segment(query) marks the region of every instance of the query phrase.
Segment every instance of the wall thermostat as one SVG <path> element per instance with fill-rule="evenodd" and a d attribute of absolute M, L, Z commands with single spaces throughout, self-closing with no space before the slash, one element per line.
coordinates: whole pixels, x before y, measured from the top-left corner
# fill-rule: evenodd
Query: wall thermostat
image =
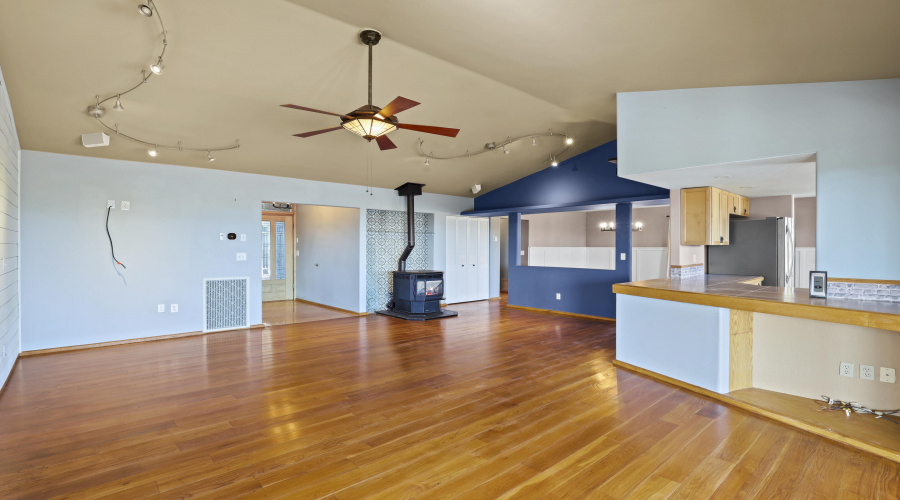
<path fill-rule="evenodd" d="M 236 233 L 228 233 L 227 238 L 230 240 L 235 240 L 237 236 Z"/>
<path fill-rule="evenodd" d="M 809 297 L 826 298 L 827 296 L 827 272 L 823 271 L 810 271 Z"/>

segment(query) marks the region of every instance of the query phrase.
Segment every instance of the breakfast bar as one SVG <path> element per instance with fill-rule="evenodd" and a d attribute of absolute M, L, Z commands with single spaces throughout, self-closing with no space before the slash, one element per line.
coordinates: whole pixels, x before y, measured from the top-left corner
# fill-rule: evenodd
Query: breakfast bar
<path fill-rule="evenodd" d="M 838 369 L 841 362 L 893 368 L 900 364 L 900 302 L 836 297 L 810 298 L 807 289 L 760 286 L 761 276 L 703 275 L 689 278 L 659 279 L 613 285 L 617 298 L 616 365 L 637 371 L 892 459 L 900 462 L 900 433 L 895 424 L 866 415 L 846 415 L 842 412 L 821 412 L 816 400 L 824 396 L 853 401 L 873 409 L 895 409 L 900 407 L 900 394 L 895 383 L 875 380 L 841 376 Z"/>

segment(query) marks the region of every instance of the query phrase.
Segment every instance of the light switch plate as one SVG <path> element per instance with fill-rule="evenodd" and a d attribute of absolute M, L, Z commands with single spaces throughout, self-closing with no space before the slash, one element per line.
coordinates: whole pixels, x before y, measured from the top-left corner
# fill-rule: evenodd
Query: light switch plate
<path fill-rule="evenodd" d="M 225 233 L 219 233 L 220 242 L 225 240 Z"/>
<path fill-rule="evenodd" d="M 620 256 L 620 260 L 625 261 L 626 259 L 626 253 L 621 253 Z"/>
<path fill-rule="evenodd" d="M 556 300 L 561 300 L 561 293 L 556 293 Z"/>
<path fill-rule="evenodd" d="M 246 234 L 240 234 L 240 240 L 241 242 L 245 242 L 247 241 L 247 237 Z"/>
<path fill-rule="evenodd" d="M 158 304 L 158 312 L 160 313 L 164 313 L 165 311 L 165 304 Z"/>
<path fill-rule="evenodd" d="M 870 380 L 875 381 L 875 367 L 870 365 L 866 365 L 860 364 L 860 378 L 866 380 Z"/>
<path fill-rule="evenodd" d="M 888 383 L 896 383 L 896 376 L 895 369 L 884 367 L 880 367 L 880 381 Z"/>
<path fill-rule="evenodd" d="M 130 201 L 122 201 L 121 204 L 121 210 L 126 211 L 130 210 Z"/>
<path fill-rule="evenodd" d="M 173 313 L 177 313 L 178 311 L 178 304 L 171 304 L 170 308 L 170 312 Z"/>
<path fill-rule="evenodd" d="M 247 259 L 247 254 L 245 253 L 237 253 L 236 256 L 236 261 L 246 261 Z"/>
<path fill-rule="evenodd" d="M 525 255 L 525 251 L 523 249 L 520 253 L 522 257 L 523 256 Z"/>

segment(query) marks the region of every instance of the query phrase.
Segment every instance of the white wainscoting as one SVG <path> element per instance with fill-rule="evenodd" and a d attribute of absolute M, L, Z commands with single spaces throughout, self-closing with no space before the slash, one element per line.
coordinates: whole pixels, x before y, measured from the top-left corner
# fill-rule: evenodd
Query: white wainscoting
<path fill-rule="evenodd" d="M 539 267 L 555 267 L 578 268 L 615 270 L 615 248 L 611 247 L 529 247 L 528 255 L 529 255 L 528 265 Z"/>
<path fill-rule="evenodd" d="M 809 272 L 815 270 L 816 260 L 816 251 L 815 247 L 796 247 L 794 263 L 796 267 L 795 272 L 795 282 L 794 286 L 797 288 L 809 288 Z"/>
<path fill-rule="evenodd" d="M 614 247 L 530 247 L 528 265 L 540 267 L 558 267 L 596 269 L 614 270 L 616 263 L 616 253 Z M 632 249 L 632 271 L 633 281 L 638 281 L 665 277 L 667 268 L 665 247 L 637 247 Z"/>

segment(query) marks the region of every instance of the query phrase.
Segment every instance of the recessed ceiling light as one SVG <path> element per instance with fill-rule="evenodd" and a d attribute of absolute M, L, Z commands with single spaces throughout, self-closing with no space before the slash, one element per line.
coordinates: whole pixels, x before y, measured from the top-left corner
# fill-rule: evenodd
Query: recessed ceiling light
<path fill-rule="evenodd" d="M 724 175 L 722 176 L 715 176 L 716 179 L 724 179 L 731 178 L 731 176 L 729 175 Z"/>
<path fill-rule="evenodd" d="M 757 186 L 742 186 L 739 188 L 744 189 L 753 189 Z"/>

